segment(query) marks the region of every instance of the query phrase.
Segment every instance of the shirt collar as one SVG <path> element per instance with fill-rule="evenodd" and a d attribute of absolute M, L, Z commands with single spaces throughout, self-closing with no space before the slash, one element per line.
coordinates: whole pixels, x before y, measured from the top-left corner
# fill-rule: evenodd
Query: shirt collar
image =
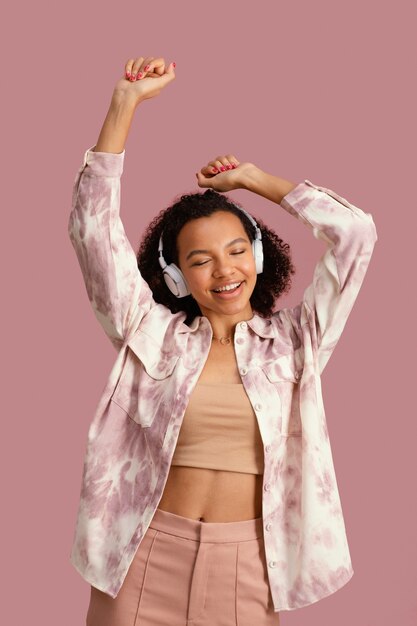
<path fill-rule="evenodd" d="M 265 338 L 273 338 L 277 336 L 276 330 L 270 318 L 267 319 L 262 317 L 256 313 L 254 313 L 253 317 L 245 322 L 259 336 Z M 178 332 L 183 333 L 190 332 L 194 332 L 198 329 L 208 327 L 210 321 L 204 316 L 196 316 L 189 326 L 184 323 L 179 327 Z M 187 314 L 183 313 L 183 322 Z"/>
<path fill-rule="evenodd" d="M 264 338 L 273 338 L 277 336 L 276 329 L 275 325 L 272 322 L 272 318 L 264 318 L 259 315 L 255 313 L 251 319 L 246 321 L 247 323 L 255 333 Z"/>

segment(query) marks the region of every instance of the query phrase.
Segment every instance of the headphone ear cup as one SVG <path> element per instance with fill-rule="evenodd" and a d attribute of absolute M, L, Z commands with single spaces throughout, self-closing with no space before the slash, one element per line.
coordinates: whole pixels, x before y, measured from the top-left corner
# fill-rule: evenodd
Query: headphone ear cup
<path fill-rule="evenodd" d="M 264 258 L 262 241 L 258 239 L 254 239 L 252 242 L 252 248 L 253 254 L 255 261 L 256 273 L 259 274 L 263 272 L 263 264 Z"/>
<path fill-rule="evenodd" d="M 173 263 L 169 264 L 163 270 L 163 274 L 166 284 L 169 289 L 175 296 L 179 298 L 184 297 L 190 294 L 186 281 L 180 269 Z"/>

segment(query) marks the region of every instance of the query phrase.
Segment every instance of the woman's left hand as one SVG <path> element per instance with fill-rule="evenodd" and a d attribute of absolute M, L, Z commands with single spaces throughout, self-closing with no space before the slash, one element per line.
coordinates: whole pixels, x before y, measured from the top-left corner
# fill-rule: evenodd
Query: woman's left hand
<path fill-rule="evenodd" d="M 219 156 L 202 167 L 200 171 L 196 173 L 199 187 L 204 187 L 211 188 L 219 192 L 225 192 L 241 188 L 245 188 L 245 181 L 250 178 L 250 173 L 257 169 L 255 165 L 251 163 L 240 163 L 234 155 L 230 154 L 223 156 Z"/>

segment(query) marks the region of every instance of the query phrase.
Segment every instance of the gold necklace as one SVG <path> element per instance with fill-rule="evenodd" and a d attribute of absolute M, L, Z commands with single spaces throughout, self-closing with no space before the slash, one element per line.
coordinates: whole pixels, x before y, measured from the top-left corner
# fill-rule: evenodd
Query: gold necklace
<path fill-rule="evenodd" d="M 231 337 L 219 337 L 221 338 L 215 337 L 213 335 L 212 339 L 214 339 L 219 340 L 222 345 L 229 345 L 231 342 Z"/>

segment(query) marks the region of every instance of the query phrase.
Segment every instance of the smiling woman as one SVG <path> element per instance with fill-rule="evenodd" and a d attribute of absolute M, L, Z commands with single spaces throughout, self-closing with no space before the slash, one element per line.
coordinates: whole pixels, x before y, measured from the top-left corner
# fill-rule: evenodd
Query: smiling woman
<path fill-rule="evenodd" d="M 253 218 L 239 204 L 213 189 L 208 189 L 204 192 L 183 195 L 169 207 L 161 211 L 152 221 L 145 232 L 137 256 L 137 261 L 140 272 L 152 291 L 155 301 L 165 305 L 174 313 L 184 310 L 187 314 L 186 324 L 202 313 L 199 296 L 190 289 L 185 297 L 177 298 L 167 287 L 159 266 L 158 255 L 158 244 L 162 236 L 163 255 L 167 264 L 175 264 L 195 287 L 194 278 L 207 276 L 210 270 L 215 273 L 206 287 L 206 291 L 237 280 L 245 280 L 244 295 L 248 298 L 251 309 L 266 317 L 271 316 L 276 299 L 291 288 L 291 277 L 295 272 L 290 253 L 290 246 L 256 217 L 256 228 L 253 223 Z M 248 281 L 246 277 L 238 274 L 239 269 L 221 268 L 227 259 L 241 260 L 245 267 L 250 259 L 254 259 L 254 243 L 257 237 L 257 229 L 262 240 L 263 270 Z M 226 277 L 221 275 L 225 269 Z"/>
<path fill-rule="evenodd" d="M 365 275 L 377 236 L 372 217 L 334 192 L 305 180 L 297 185 L 262 171 L 253 163 L 240 163 L 234 154 L 219 155 L 201 168 L 196 178 L 205 191 L 183 195 L 151 221 L 136 255 L 128 241 L 120 216 L 120 184 L 128 132 L 139 103 L 156 95 L 175 78 L 173 63 L 166 65 L 163 58 L 141 57 L 127 61 L 124 76 L 118 81 L 97 144 L 87 150 L 75 181 L 68 230 L 78 258 L 93 311 L 118 353 L 89 430 L 78 516 L 70 560 L 92 588 L 86 626 L 149 626 L 156 624 L 279 626 L 279 613 L 311 604 L 344 586 L 353 574 L 324 412 L 320 376 L 342 332 Z M 296 307 L 274 310 L 275 300 L 290 287 L 293 268 L 288 244 L 223 193 L 234 189 L 245 189 L 272 201 L 313 231 L 329 247 L 314 269 L 313 278 Z"/>
<path fill-rule="evenodd" d="M 253 315 L 250 300 L 257 278 L 251 243 L 241 221 L 237 216 L 225 211 L 217 211 L 210 216 L 192 220 L 185 224 L 179 233 L 177 240 L 179 264 L 192 296 L 196 300 L 202 314 L 210 319 L 215 334 L 230 335 L 234 326 L 243 317 L 248 320 Z M 232 284 L 235 288 L 231 289 Z"/>

